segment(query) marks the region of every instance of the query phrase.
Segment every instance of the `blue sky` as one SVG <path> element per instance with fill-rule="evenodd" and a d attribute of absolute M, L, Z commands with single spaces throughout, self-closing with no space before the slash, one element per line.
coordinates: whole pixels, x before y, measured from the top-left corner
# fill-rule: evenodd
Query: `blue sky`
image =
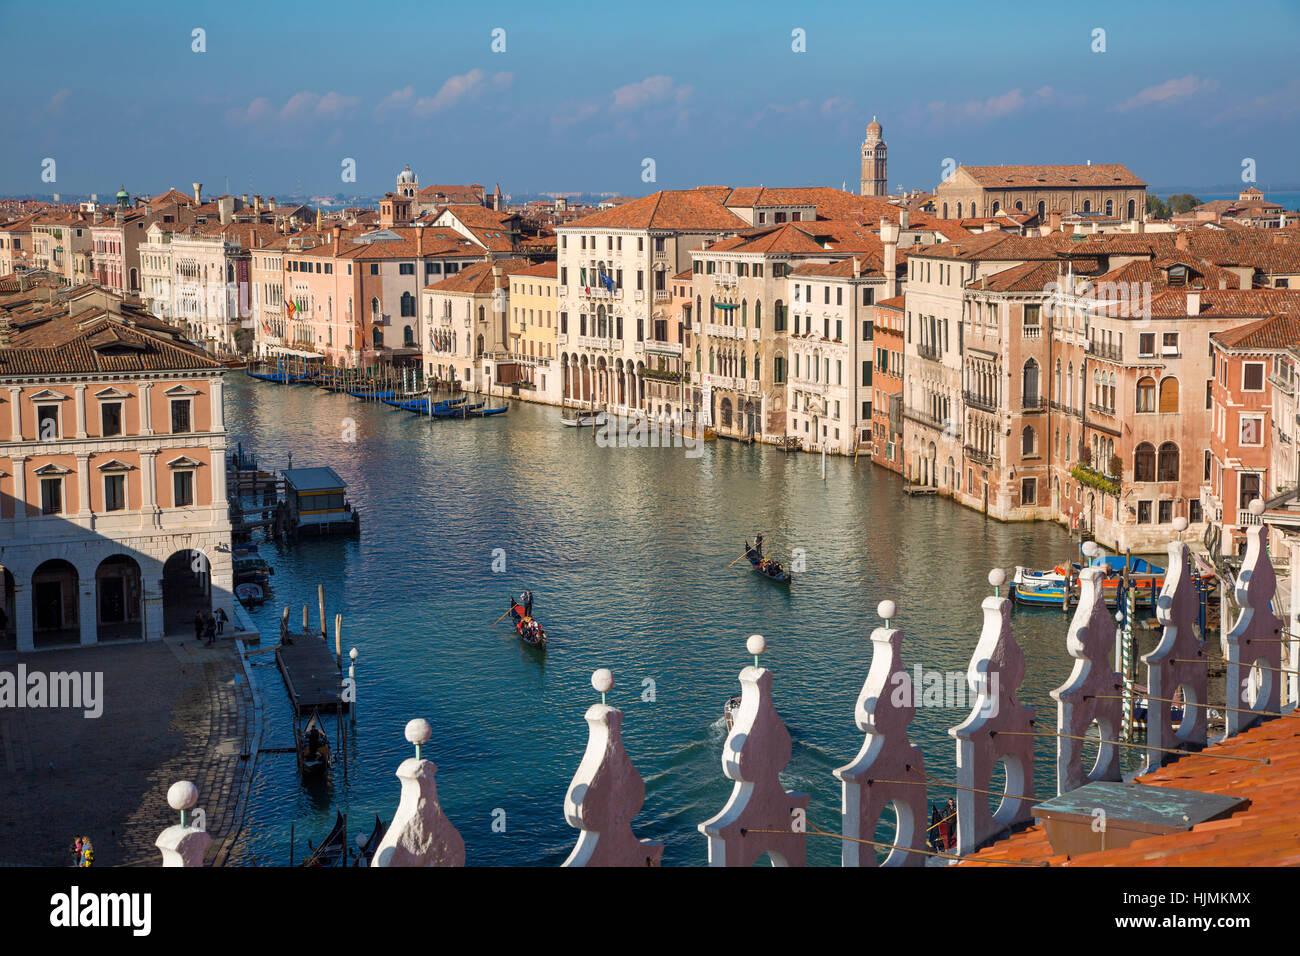
<path fill-rule="evenodd" d="M 0 0 L 0 46 L 6 63 L 0 193 L 152 191 L 202 180 L 206 191 L 284 193 L 382 193 L 407 161 L 426 183 L 500 182 L 506 192 L 595 191 L 631 194 L 703 184 L 856 185 L 858 148 L 872 114 L 879 115 L 889 145 L 889 187 L 933 189 L 946 158 L 966 163 L 1122 162 L 1154 186 L 1239 183 L 1243 159 L 1254 159 L 1259 186 L 1300 182 L 1300 80 L 1294 54 L 1300 23 L 1295 3 L 1258 0 L 1231 16 L 1220 3 L 1070 5 L 1012 2 L 893 4 L 687 3 L 577 4 L 297 3 L 17 3 Z M 40 181 L 44 158 L 56 160 L 57 183 Z M 341 163 L 356 160 L 356 184 L 341 181 Z M 206 52 L 192 52 L 194 29 L 205 30 Z M 644 159 L 654 159 L 656 182 L 642 182 Z M 804 31 L 807 52 L 792 51 L 794 30 Z M 496 28 L 504 29 L 505 53 L 491 51 Z M 1105 52 L 1092 52 L 1096 29 L 1105 30 Z"/>

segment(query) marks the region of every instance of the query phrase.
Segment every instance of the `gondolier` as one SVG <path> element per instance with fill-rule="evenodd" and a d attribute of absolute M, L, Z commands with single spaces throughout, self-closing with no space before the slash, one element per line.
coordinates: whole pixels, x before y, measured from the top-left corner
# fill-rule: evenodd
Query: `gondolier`
<path fill-rule="evenodd" d="M 761 558 L 762 557 L 763 535 L 761 531 L 756 533 L 754 548 L 755 553 Z"/>
<path fill-rule="evenodd" d="M 530 590 L 525 589 L 521 594 L 519 603 L 521 604 L 524 610 L 524 614 L 527 618 L 532 616 L 533 600 L 533 596 Z"/>

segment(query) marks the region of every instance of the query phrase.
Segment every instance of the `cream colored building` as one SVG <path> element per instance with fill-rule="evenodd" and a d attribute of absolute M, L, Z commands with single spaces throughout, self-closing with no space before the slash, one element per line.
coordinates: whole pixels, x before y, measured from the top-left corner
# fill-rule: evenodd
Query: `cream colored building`
<path fill-rule="evenodd" d="M 510 321 L 506 354 L 498 364 L 498 381 L 502 381 L 503 365 L 513 361 L 516 367 L 514 374 L 520 386 L 519 397 L 549 404 L 560 404 L 561 384 L 557 358 L 558 316 L 558 266 L 553 260 L 512 273 L 509 277 Z"/>
<path fill-rule="evenodd" d="M 1065 216 L 1082 213 L 1093 213 L 1127 222 L 1144 218 L 1147 185 L 1121 164 L 1085 164 L 1081 165 L 1039 165 L 961 166 L 935 189 L 934 210 L 940 218 L 970 218 L 995 216 L 1003 210 L 1037 214 L 1044 223 L 1053 211 Z"/>

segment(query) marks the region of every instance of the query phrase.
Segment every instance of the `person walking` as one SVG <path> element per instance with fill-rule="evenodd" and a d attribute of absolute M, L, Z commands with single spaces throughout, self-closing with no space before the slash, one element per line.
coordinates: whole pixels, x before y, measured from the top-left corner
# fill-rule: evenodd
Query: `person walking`
<path fill-rule="evenodd" d="M 204 637 L 204 622 L 202 610 L 196 610 L 194 621 L 195 640 L 199 641 L 203 641 Z"/>
<path fill-rule="evenodd" d="M 216 618 L 209 613 L 206 620 L 205 630 L 206 640 L 205 644 L 209 646 L 215 643 L 217 628 Z"/>
<path fill-rule="evenodd" d="M 224 631 L 224 625 L 228 619 L 223 608 L 218 608 L 215 613 L 216 621 L 216 632 L 217 636 L 222 636 Z"/>

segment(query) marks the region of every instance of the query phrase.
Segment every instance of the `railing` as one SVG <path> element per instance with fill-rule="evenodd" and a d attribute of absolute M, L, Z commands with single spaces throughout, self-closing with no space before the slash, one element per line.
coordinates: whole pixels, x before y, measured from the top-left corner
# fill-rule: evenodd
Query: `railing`
<path fill-rule="evenodd" d="M 963 399 L 969 407 L 976 408 L 991 412 L 995 412 L 999 410 L 998 404 L 995 400 L 973 392 L 967 391 L 963 391 Z"/>
<path fill-rule="evenodd" d="M 669 256 L 668 249 L 658 249 L 653 251 L 653 257 L 655 261 L 667 260 Z"/>
<path fill-rule="evenodd" d="M 1037 413 L 1046 410 L 1046 402 L 1040 397 L 1024 397 L 1021 403 L 1021 411 L 1027 413 Z"/>
<path fill-rule="evenodd" d="M 1024 325 L 1022 328 L 1022 337 L 1026 339 L 1037 339 L 1041 338 L 1042 329 L 1042 325 Z"/>
<path fill-rule="evenodd" d="M 1267 379 L 1278 390 L 1289 396 L 1294 394 L 1294 381 L 1288 381 L 1281 378 L 1274 374 L 1270 374 Z"/>
<path fill-rule="evenodd" d="M 1095 403 L 1090 402 L 1088 407 L 1091 412 L 1108 417 L 1115 417 L 1115 410 Z"/>
<path fill-rule="evenodd" d="M 919 357 L 930 360 L 935 361 L 939 360 L 939 352 L 938 347 L 924 344 L 917 344 L 917 353 Z"/>
<path fill-rule="evenodd" d="M 1094 340 L 1091 344 L 1090 352 L 1097 357 L 1108 360 L 1118 362 L 1123 360 L 1122 349 L 1119 345 L 1100 343 Z"/>
<path fill-rule="evenodd" d="M 999 459 L 996 455 L 990 453 L 969 445 L 965 445 L 963 450 L 966 458 L 985 465 L 994 465 L 998 463 Z"/>
<path fill-rule="evenodd" d="M 1068 414 L 1076 416 L 1080 416 L 1080 411 L 1075 409 L 1071 405 L 1053 400 L 1048 405 L 1053 409 Z"/>
<path fill-rule="evenodd" d="M 644 290 L 638 289 L 634 291 L 634 301 L 640 302 L 644 300 L 645 296 Z"/>
<path fill-rule="evenodd" d="M 597 350 L 613 351 L 619 347 L 613 338 L 604 338 L 592 336 L 580 336 L 577 337 L 577 344 L 579 347 Z"/>
<path fill-rule="evenodd" d="M 653 296 L 653 301 L 656 303 L 667 302 L 671 300 L 671 292 L 667 290 L 655 290 Z"/>
<path fill-rule="evenodd" d="M 645 341 L 645 350 L 649 352 L 654 353 L 678 356 L 683 356 L 683 347 L 681 343 L 652 340 Z"/>
<path fill-rule="evenodd" d="M 735 275 L 723 274 L 714 274 L 714 285 L 721 288 L 736 288 L 738 285 L 738 279 Z"/>
<path fill-rule="evenodd" d="M 557 344 L 562 346 L 568 344 L 568 337 L 567 333 L 557 333 L 556 340 L 557 338 Z"/>
<path fill-rule="evenodd" d="M 705 328 L 706 335 L 712 338 L 742 338 L 744 333 L 739 327 L 722 325 L 712 323 L 708 323 Z"/>

